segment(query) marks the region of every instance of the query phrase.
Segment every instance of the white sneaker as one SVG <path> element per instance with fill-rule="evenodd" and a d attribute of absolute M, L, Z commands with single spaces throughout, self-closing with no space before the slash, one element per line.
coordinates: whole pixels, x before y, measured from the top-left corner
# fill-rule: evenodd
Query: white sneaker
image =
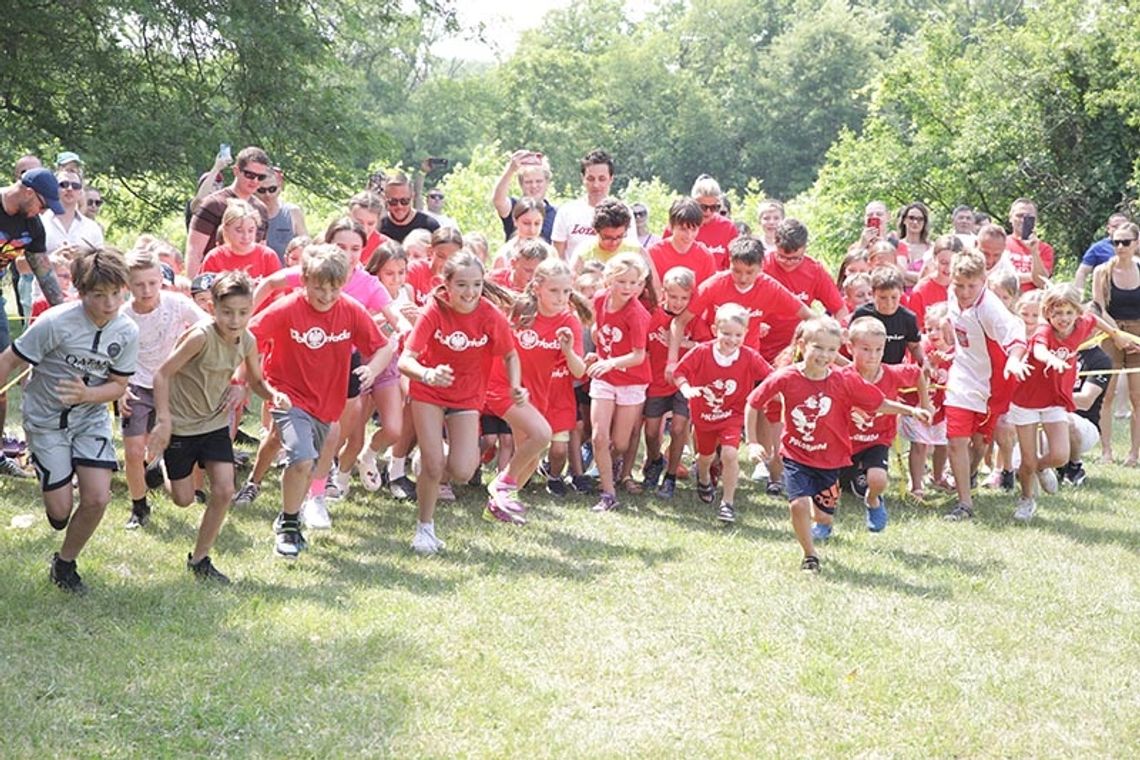
<path fill-rule="evenodd" d="M 342 473 L 335 467 L 326 482 L 325 498 L 331 500 L 337 500 L 347 497 L 351 487 L 351 472 L 347 473 Z"/>
<path fill-rule="evenodd" d="M 765 462 L 758 461 L 752 473 L 751 478 L 754 482 L 761 482 L 767 479 L 770 473 Z"/>
<path fill-rule="evenodd" d="M 1027 522 L 1032 519 L 1036 511 L 1036 503 L 1034 499 L 1025 499 L 1023 498 L 1018 500 L 1018 505 L 1013 517 L 1018 521 Z"/>
<path fill-rule="evenodd" d="M 1055 494 L 1058 490 L 1058 481 L 1056 471 L 1050 467 L 1037 471 L 1037 479 L 1042 491 L 1047 494 Z"/>
<path fill-rule="evenodd" d="M 324 495 L 315 495 L 306 499 L 302 507 L 301 514 L 302 523 L 307 527 L 314 530 L 326 530 L 331 528 L 331 519 Z"/>
<path fill-rule="evenodd" d="M 439 487 L 438 500 L 452 502 L 456 501 L 456 496 L 450 483 L 446 482 L 442 482 Z"/>
<path fill-rule="evenodd" d="M 376 461 L 376 454 L 369 449 L 366 449 L 359 459 L 356 466 L 356 470 L 359 477 L 365 490 L 369 492 L 374 492 L 380 489 L 382 482 L 381 476 Z"/>
<path fill-rule="evenodd" d="M 443 548 L 443 544 L 434 536 L 434 532 L 422 526 L 417 526 L 416 532 L 411 543 L 411 547 L 414 552 L 421 555 L 431 555 L 435 554 Z"/>

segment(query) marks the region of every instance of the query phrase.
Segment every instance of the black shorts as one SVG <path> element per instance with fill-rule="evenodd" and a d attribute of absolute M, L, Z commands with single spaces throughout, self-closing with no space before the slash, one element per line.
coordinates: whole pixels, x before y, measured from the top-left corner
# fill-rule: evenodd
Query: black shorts
<path fill-rule="evenodd" d="M 480 419 L 481 431 L 481 435 L 511 435 L 512 433 L 510 426 L 505 420 L 499 417 L 491 415 L 481 415 Z"/>
<path fill-rule="evenodd" d="M 890 447 L 878 443 L 852 455 L 852 465 L 848 468 L 848 474 L 853 477 L 860 472 L 865 472 L 870 469 L 875 468 L 889 470 L 889 461 Z"/>
<path fill-rule="evenodd" d="M 163 455 L 167 476 L 170 481 L 177 481 L 190 476 L 195 465 L 204 466 L 208 462 L 224 462 L 233 463 L 234 453 L 228 426 L 211 432 L 189 436 L 172 435 L 171 440 Z"/>
<path fill-rule="evenodd" d="M 648 396 L 643 409 L 643 418 L 656 418 L 663 417 L 666 413 L 671 411 L 674 415 L 689 418 L 690 414 L 688 401 L 679 390 L 668 396 Z"/>

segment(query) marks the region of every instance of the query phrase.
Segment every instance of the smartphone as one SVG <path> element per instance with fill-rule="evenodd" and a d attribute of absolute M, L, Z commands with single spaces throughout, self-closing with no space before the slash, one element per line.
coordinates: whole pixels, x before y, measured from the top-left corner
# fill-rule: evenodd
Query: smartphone
<path fill-rule="evenodd" d="M 428 164 L 432 169 L 441 168 L 446 168 L 449 163 L 448 158 L 428 157 Z"/>
<path fill-rule="evenodd" d="M 1032 236 L 1035 229 L 1036 217 L 1032 215 L 1026 215 L 1021 218 L 1020 240 L 1029 240 Z"/>
<path fill-rule="evenodd" d="M 228 161 L 232 161 L 232 154 L 231 145 L 226 143 L 221 143 L 220 146 L 218 156 L 222 159 Z"/>
<path fill-rule="evenodd" d="M 873 228 L 881 232 L 881 228 L 882 218 L 875 216 L 867 216 L 865 222 L 865 226 L 869 228 Z"/>
<path fill-rule="evenodd" d="M 519 162 L 525 165 L 539 165 L 542 163 L 543 155 L 542 153 L 535 152 L 531 152 Z"/>

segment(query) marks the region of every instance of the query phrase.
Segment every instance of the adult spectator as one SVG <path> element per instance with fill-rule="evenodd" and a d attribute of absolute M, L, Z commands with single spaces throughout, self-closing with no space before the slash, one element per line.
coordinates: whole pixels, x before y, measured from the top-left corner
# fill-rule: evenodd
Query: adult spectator
<path fill-rule="evenodd" d="M 951 217 L 953 229 L 953 234 L 961 240 L 964 247 L 974 247 L 976 243 L 976 234 L 978 226 L 975 220 L 975 213 L 971 207 L 963 204 L 958 206 L 953 209 Z"/>
<path fill-rule="evenodd" d="M 736 227 L 729 218 L 721 215 L 723 193 L 717 181 L 709 175 L 701 175 L 697 179 L 691 189 L 690 195 L 700 206 L 703 216 L 702 224 L 698 231 L 696 240 L 704 245 L 713 256 L 719 270 L 729 269 L 728 244 L 737 237 L 738 232 Z M 667 229 L 663 236 L 667 238 L 671 232 Z"/>
<path fill-rule="evenodd" d="M 63 255 L 70 259 L 79 252 L 101 248 L 104 243 L 104 234 L 99 224 L 81 213 L 81 205 L 85 199 L 83 180 L 80 175 L 70 170 L 58 170 L 55 175 L 60 191 L 60 203 L 64 211 L 58 214 L 50 209 L 44 212 L 41 218 L 45 229 L 45 240 L 46 250 L 53 255 Z"/>
<path fill-rule="evenodd" d="M 42 167 L 42 162 L 36 155 L 27 154 L 19 158 L 14 165 L 13 179 L 19 180 L 24 173 L 32 169 Z"/>
<path fill-rule="evenodd" d="M 649 213 L 646 204 L 639 202 L 635 202 L 631 207 L 633 218 L 636 228 L 636 235 L 641 248 L 646 251 L 653 247 L 656 243 L 660 242 L 662 238 L 652 233 L 649 227 L 648 220 Z"/>
<path fill-rule="evenodd" d="M 303 211 L 297 205 L 281 201 L 284 188 L 283 170 L 274 166 L 269 176 L 263 181 L 257 191 L 258 197 L 265 205 L 268 215 L 268 223 L 265 244 L 275 252 L 283 265 L 285 260 L 285 251 L 289 241 L 295 237 L 308 235 Z"/>
<path fill-rule="evenodd" d="M 1130 221 L 1117 227 L 1111 236 L 1115 257 L 1093 269 L 1092 300 L 1102 313 L 1114 320 L 1120 330 L 1133 336 L 1140 335 L 1140 263 L 1135 256 L 1139 250 L 1140 227 Z M 1132 408 L 1130 432 L 1130 451 L 1124 466 L 1136 466 L 1140 457 L 1140 374 L 1133 373 L 1124 375 Z M 1103 342 L 1103 348 L 1113 361 L 1114 369 L 1140 368 L 1140 346 L 1124 337 L 1116 336 Z M 1113 414 L 1101 414 L 1100 422 L 1102 461 L 1111 461 Z M 1104 395 L 1110 399 L 1122 375 L 1113 375 Z"/>
<path fill-rule="evenodd" d="M 891 228 L 890 214 L 886 203 L 880 200 L 872 200 L 866 204 L 864 211 L 863 230 L 859 238 L 848 247 L 847 253 L 851 254 L 859 250 L 868 250 L 881 240 L 887 240 L 897 247 L 898 240 Z"/>
<path fill-rule="evenodd" d="M 53 305 L 61 303 L 65 298 L 55 277 L 52 264 L 46 250 L 46 237 L 43 223 L 39 217 L 42 212 L 49 209 L 57 214 L 64 214 L 64 208 L 60 203 L 58 182 L 50 171 L 41 167 L 27 169 L 13 184 L 0 191 L 0 279 L 4 276 L 10 262 L 22 258 L 34 273 L 48 302 Z M 31 477 L 15 461 L 8 458 L 0 452 L 0 474 L 18 477 Z M 5 315 L 0 321 L 0 351 L 11 343 L 4 298 L 0 293 L 0 314 Z M 7 397 L 0 395 L 0 431 L 6 420 Z"/>
<path fill-rule="evenodd" d="M 438 223 L 442 227 L 450 227 L 455 229 L 459 229 L 457 221 L 453 218 L 443 213 L 443 206 L 445 199 L 444 191 L 440 187 L 436 186 L 427 192 L 426 197 L 426 208 L 424 212 Z"/>
<path fill-rule="evenodd" d="M 1117 212 L 1110 215 L 1106 223 L 1106 237 L 1091 244 L 1082 257 L 1074 278 L 1074 285 L 1083 295 L 1086 279 L 1095 267 L 1113 258 L 1114 254 L 1114 249 L 1111 238 L 1114 231 L 1122 225 L 1130 221 L 1124 213 Z"/>
<path fill-rule="evenodd" d="M 380 234 L 401 243 L 410 232 L 417 229 L 423 229 L 431 233 L 440 228 L 440 224 L 433 218 L 413 207 L 413 191 L 408 178 L 403 172 L 397 172 L 387 179 L 384 188 L 384 197 L 386 204 L 386 212 L 380 224 Z"/>
<path fill-rule="evenodd" d="M 1078 352 L 1077 373 L 1073 393 L 1075 410 L 1068 413 L 1070 438 L 1070 461 L 1060 469 L 1059 475 L 1071 485 L 1080 486 L 1087 476 L 1083 466 L 1082 455 L 1092 450 L 1099 440 L 1100 419 L 1106 390 L 1111 379 L 1112 360 L 1101 347 L 1093 345 Z M 1111 459 L 1111 450 L 1107 454 Z"/>
<path fill-rule="evenodd" d="M 509 195 L 510 178 L 517 174 L 522 196 L 531 198 L 542 205 L 544 218 L 540 237 L 550 243 L 557 210 L 545 197 L 552 174 L 546 157 L 539 153 L 527 150 L 516 150 L 511 156 L 492 192 L 492 203 L 501 220 L 505 239 L 510 240 L 516 229 L 513 216 L 514 207 L 519 199 Z"/>
<path fill-rule="evenodd" d="M 605 150 L 596 149 L 585 155 L 579 164 L 585 196 L 569 201 L 558 210 L 551 235 L 553 245 L 565 262 L 574 262 L 577 248 L 594 239 L 596 232 L 593 226 L 594 209 L 609 194 L 614 174 L 614 160 Z M 625 237 L 636 244 L 635 230 L 631 224 Z"/>
<path fill-rule="evenodd" d="M 1035 203 L 1027 198 L 1018 198 L 1011 205 L 1009 216 L 1011 232 L 1006 241 L 1006 248 L 1010 262 L 1017 272 L 1022 292 L 1045 287 L 1046 281 L 1052 274 L 1054 266 L 1054 252 L 1051 245 L 1038 239 L 1036 232 L 1037 224 L 1037 209 Z"/>
<path fill-rule="evenodd" d="M 1007 245 L 1007 234 L 1001 226 L 992 223 L 985 225 L 978 230 L 976 242 L 977 250 L 982 254 L 985 262 L 987 276 L 1005 273 L 1017 275 L 1006 251 Z"/>
<path fill-rule="evenodd" d="M 99 214 L 104 203 L 104 199 L 100 190 L 87 184 L 84 194 L 84 203 L 81 208 L 85 216 L 92 220 L 96 221 Z"/>
<path fill-rule="evenodd" d="M 929 209 L 922 202 L 913 202 L 904 207 L 899 215 L 898 232 L 899 236 L 898 253 L 898 264 L 903 270 L 906 286 L 911 287 L 916 284 L 927 254 L 931 248 L 929 237 L 930 223 Z"/>
<path fill-rule="evenodd" d="M 210 195 L 221 190 L 225 187 L 224 170 L 233 163 L 233 157 L 227 152 L 219 151 L 211 168 L 207 171 L 199 175 L 195 195 L 187 203 L 185 209 L 185 223 L 188 230 L 193 216 L 203 201 Z"/>
<path fill-rule="evenodd" d="M 68 171 L 73 172 L 82 176 L 83 170 L 85 163 L 78 154 L 72 151 L 64 151 L 58 154 L 55 165 L 57 171 Z"/>
<path fill-rule="evenodd" d="M 208 195 L 201 201 L 191 219 L 186 248 L 186 276 L 195 277 L 206 252 L 220 243 L 218 233 L 228 202 L 235 198 L 247 201 L 258 211 L 261 220 L 257 232 L 257 241 L 264 241 L 268 225 L 269 214 L 265 204 L 256 197 L 258 188 L 271 174 L 270 160 L 266 153 L 258 147 L 250 146 L 239 152 L 233 173 L 233 180 L 230 185 Z"/>

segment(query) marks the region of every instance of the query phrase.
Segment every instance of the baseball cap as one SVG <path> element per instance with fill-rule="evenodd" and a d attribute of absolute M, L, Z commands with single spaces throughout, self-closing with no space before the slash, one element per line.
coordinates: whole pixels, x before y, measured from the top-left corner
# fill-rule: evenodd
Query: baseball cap
<path fill-rule="evenodd" d="M 58 181 L 50 170 L 40 167 L 26 171 L 19 180 L 23 185 L 32 189 L 44 198 L 51 210 L 57 214 L 64 214 L 64 209 L 59 200 L 59 188 Z"/>
<path fill-rule="evenodd" d="M 83 167 L 84 163 L 77 153 L 70 151 L 65 151 L 58 154 L 56 161 L 56 166 L 58 167 L 74 162 Z"/>
<path fill-rule="evenodd" d="M 212 273 L 206 273 L 197 276 L 192 280 L 191 287 L 191 293 L 195 294 L 209 291 L 215 280 L 215 275 Z"/>
<path fill-rule="evenodd" d="M 162 278 L 165 283 L 172 286 L 175 284 L 175 273 L 172 267 L 164 262 L 159 265 L 162 273 Z"/>

